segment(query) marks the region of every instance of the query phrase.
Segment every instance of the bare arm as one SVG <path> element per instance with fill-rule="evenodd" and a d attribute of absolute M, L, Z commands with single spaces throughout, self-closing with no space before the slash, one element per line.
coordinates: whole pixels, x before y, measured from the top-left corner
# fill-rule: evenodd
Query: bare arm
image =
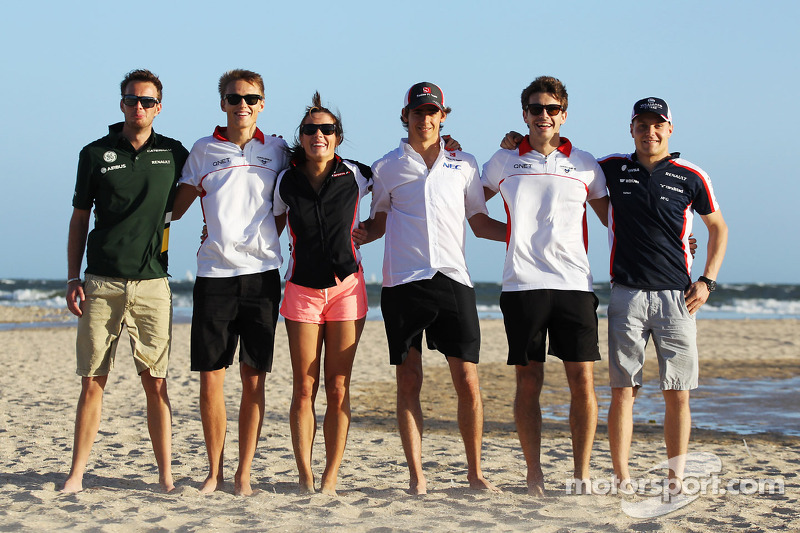
<path fill-rule="evenodd" d="M 600 221 L 604 226 L 608 227 L 608 215 L 609 197 L 605 195 L 605 197 L 593 200 L 589 200 L 589 204 L 597 215 Z"/>
<path fill-rule="evenodd" d="M 702 219 L 708 229 L 709 237 L 707 248 L 707 257 L 703 276 L 716 281 L 725 254 L 728 236 L 728 228 L 721 213 L 717 211 L 708 215 L 701 215 Z M 706 282 L 698 281 L 692 284 L 686 292 L 685 297 L 688 310 L 693 314 L 706 302 L 710 294 Z"/>
<path fill-rule="evenodd" d="M 286 225 L 286 213 L 275 216 L 275 222 L 277 233 L 280 237 Z"/>
<path fill-rule="evenodd" d="M 505 242 L 506 238 L 506 224 L 491 218 L 487 215 L 483 213 L 477 213 L 468 219 L 471 228 L 476 237 L 497 241 Z"/>
<path fill-rule="evenodd" d="M 484 193 L 485 201 L 488 201 L 487 202 L 497 194 L 497 192 L 492 190 L 487 187 L 484 187 Z"/>
<path fill-rule="evenodd" d="M 175 221 L 181 218 L 200 194 L 200 192 L 193 186 L 182 182 L 178 187 L 174 201 L 171 220 Z"/>
<path fill-rule="evenodd" d="M 82 315 L 82 303 L 85 298 L 82 284 L 80 281 L 82 260 L 85 250 L 88 232 L 91 210 L 86 210 L 74 208 L 69 227 L 67 252 L 68 266 L 68 279 L 79 278 L 76 280 L 68 283 L 66 297 L 67 306 L 70 312 L 79 317 Z"/>
<path fill-rule="evenodd" d="M 374 217 L 359 223 L 358 227 L 352 231 L 353 242 L 360 246 L 381 238 L 385 233 L 385 229 L 387 214 L 386 212 L 377 212 Z"/>

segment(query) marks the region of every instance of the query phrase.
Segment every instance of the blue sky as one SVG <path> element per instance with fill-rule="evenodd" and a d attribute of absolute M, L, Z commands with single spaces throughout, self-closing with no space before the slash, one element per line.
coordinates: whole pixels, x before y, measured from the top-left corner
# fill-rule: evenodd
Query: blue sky
<path fill-rule="evenodd" d="M 800 5 L 794 2 L 680 1 L 670 2 L 454 2 L 450 9 L 444 3 L 314 2 L 164 2 L 160 3 L 60 2 L 15 2 L 4 8 L 2 108 L 4 185 L 0 205 L 4 252 L 0 257 L 0 278 L 61 278 L 66 276 L 66 238 L 79 149 L 107 132 L 107 125 L 120 120 L 118 83 L 128 70 L 143 67 L 155 71 L 164 83 L 164 105 L 155 129 L 190 146 L 224 120 L 215 86 L 221 73 L 231 68 L 248 68 L 262 73 L 267 86 L 266 109 L 259 118 L 261 130 L 293 138 L 303 110 L 315 90 L 342 113 L 346 139 L 340 155 L 369 163 L 395 147 L 404 132 L 398 119 L 404 93 L 411 84 L 424 80 L 440 84 L 453 111 L 445 126 L 482 164 L 493 154 L 506 130 L 522 128 L 519 92 L 539 74 L 555 75 L 565 83 L 570 95 L 569 115 L 561 133 L 596 156 L 633 150 L 628 128 L 632 102 L 646 96 L 663 96 L 673 108 L 675 131 L 669 147 L 708 171 L 731 233 L 720 281 L 800 283 L 799 208 L 800 186 L 790 144 L 799 70 L 796 55 L 800 47 L 796 26 Z M 197 205 L 171 229 L 170 272 L 180 280 L 193 272 L 202 216 Z M 467 254 L 473 280 L 500 281 L 504 245 L 470 239 Z M 590 258 L 596 281 L 608 280 L 608 251 L 606 231 L 593 219 L 590 228 Z M 363 248 L 366 277 L 380 280 L 382 243 Z M 705 232 L 698 217 L 696 228 L 701 244 L 694 275 L 703 269 Z M 488 203 L 492 216 L 505 219 L 499 196 Z"/>

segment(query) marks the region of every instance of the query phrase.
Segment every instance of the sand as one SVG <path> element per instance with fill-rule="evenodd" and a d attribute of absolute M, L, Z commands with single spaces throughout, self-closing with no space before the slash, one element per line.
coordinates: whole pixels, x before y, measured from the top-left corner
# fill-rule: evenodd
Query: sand
<path fill-rule="evenodd" d="M 426 421 L 423 455 L 430 493 L 422 498 L 406 495 L 407 472 L 394 418 L 394 374 L 388 365 L 382 323 L 369 321 L 357 356 L 352 385 L 353 424 L 340 476 L 338 497 L 298 494 L 288 423 L 291 379 L 284 327 L 277 340 L 275 370 L 267 379 L 267 410 L 263 434 L 253 467 L 255 496 L 238 498 L 229 490 L 203 497 L 197 490 L 205 474 L 206 460 L 197 405 L 198 376 L 189 371 L 189 325 L 175 325 L 169 389 L 173 410 L 173 467 L 177 488 L 172 494 L 159 494 L 155 464 L 146 430 L 143 393 L 126 344 L 120 344 L 119 357 L 106 389 L 103 422 L 92 452 L 82 493 L 67 495 L 58 492 L 70 465 L 75 407 L 81 383 L 74 373 L 74 327 L 1 330 L 2 361 L 8 370 L 0 376 L 0 531 L 64 530 L 91 531 L 421 531 L 483 530 L 498 531 L 799 531 L 800 438 L 776 434 L 744 436 L 722 431 L 694 430 L 690 452 L 720 461 L 722 485 L 733 480 L 781 480 L 784 494 L 721 494 L 711 488 L 686 506 L 653 518 L 635 518 L 629 512 L 644 509 L 648 495 L 566 495 L 564 485 L 571 472 L 569 428 L 564 420 L 545 420 L 542 457 L 547 490 L 545 499 L 534 499 L 525 494 L 524 463 L 512 422 L 513 370 L 504 364 L 506 345 L 501 321 L 483 321 L 484 348 L 479 369 L 485 406 L 484 474 L 504 491 L 500 494 L 478 493 L 467 488 L 464 455 L 455 420 L 455 398 L 445 363 L 440 354 L 427 354 L 423 404 Z M 740 321 L 700 320 L 701 380 L 714 377 L 741 379 L 761 377 L 785 378 L 800 375 L 800 320 Z M 631 464 L 634 477 L 657 478 L 650 470 L 665 458 L 660 425 L 636 424 Z M 230 477 L 235 469 L 238 376 L 234 372 L 226 383 L 229 411 L 226 472 Z M 593 477 L 602 482 L 611 477 L 605 414 L 602 410 L 592 458 Z M 567 403 L 568 395 L 560 362 L 548 362 L 543 404 Z M 606 349 L 597 367 L 597 389 L 606 387 Z M 323 451 L 321 430 L 315 450 L 316 475 L 321 475 Z M 319 391 L 318 416 L 324 412 L 324 394 Z M 657 375 L 654 366 L 647 366 L 645 377 Z"/>

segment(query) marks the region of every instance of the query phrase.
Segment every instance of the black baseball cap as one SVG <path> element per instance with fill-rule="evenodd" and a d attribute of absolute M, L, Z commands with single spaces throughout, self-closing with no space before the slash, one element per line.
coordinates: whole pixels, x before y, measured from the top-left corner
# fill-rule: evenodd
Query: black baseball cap
<path fill-rule="evenodd" d="M 434 105 L 443 112 L 445 111 L 444 97 L 441 89 L 435 84 L 428 82 L 420 82 L 413 85 L 408 91 L 405 96 L 404 103 L 404 109 L 412 110 L 423 105 L 430 104 Z"/>
<path fill-rule="evenodd" d="M 662 117 L 666 121 L 672 123 L 672 117 L 670 109 L 665 100 L 655 97 L 650 97 L 639 100 L 634 104 L 631 119 L 632 122 L 638 115 L 648 112 L 654 113 Z"/>

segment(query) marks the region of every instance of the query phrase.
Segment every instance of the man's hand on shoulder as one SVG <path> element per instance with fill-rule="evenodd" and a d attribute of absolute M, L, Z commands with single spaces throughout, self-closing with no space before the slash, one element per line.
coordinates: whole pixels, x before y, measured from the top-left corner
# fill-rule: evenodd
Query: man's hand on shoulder
<path fill-rule="evenodd" d="M 503 149 L 509 150 L 513 150 L 517 148 L 525 136 L 515 131 L 509 131 L 503 139 L 500 146 Z"/>
<path fill-rule="evenodd" d="M 443 135 L 442 138 L 445 142 L 445 150 L 450 151 L 457 151 L 462 149 L 460 143 L 449 135 Z"/>

